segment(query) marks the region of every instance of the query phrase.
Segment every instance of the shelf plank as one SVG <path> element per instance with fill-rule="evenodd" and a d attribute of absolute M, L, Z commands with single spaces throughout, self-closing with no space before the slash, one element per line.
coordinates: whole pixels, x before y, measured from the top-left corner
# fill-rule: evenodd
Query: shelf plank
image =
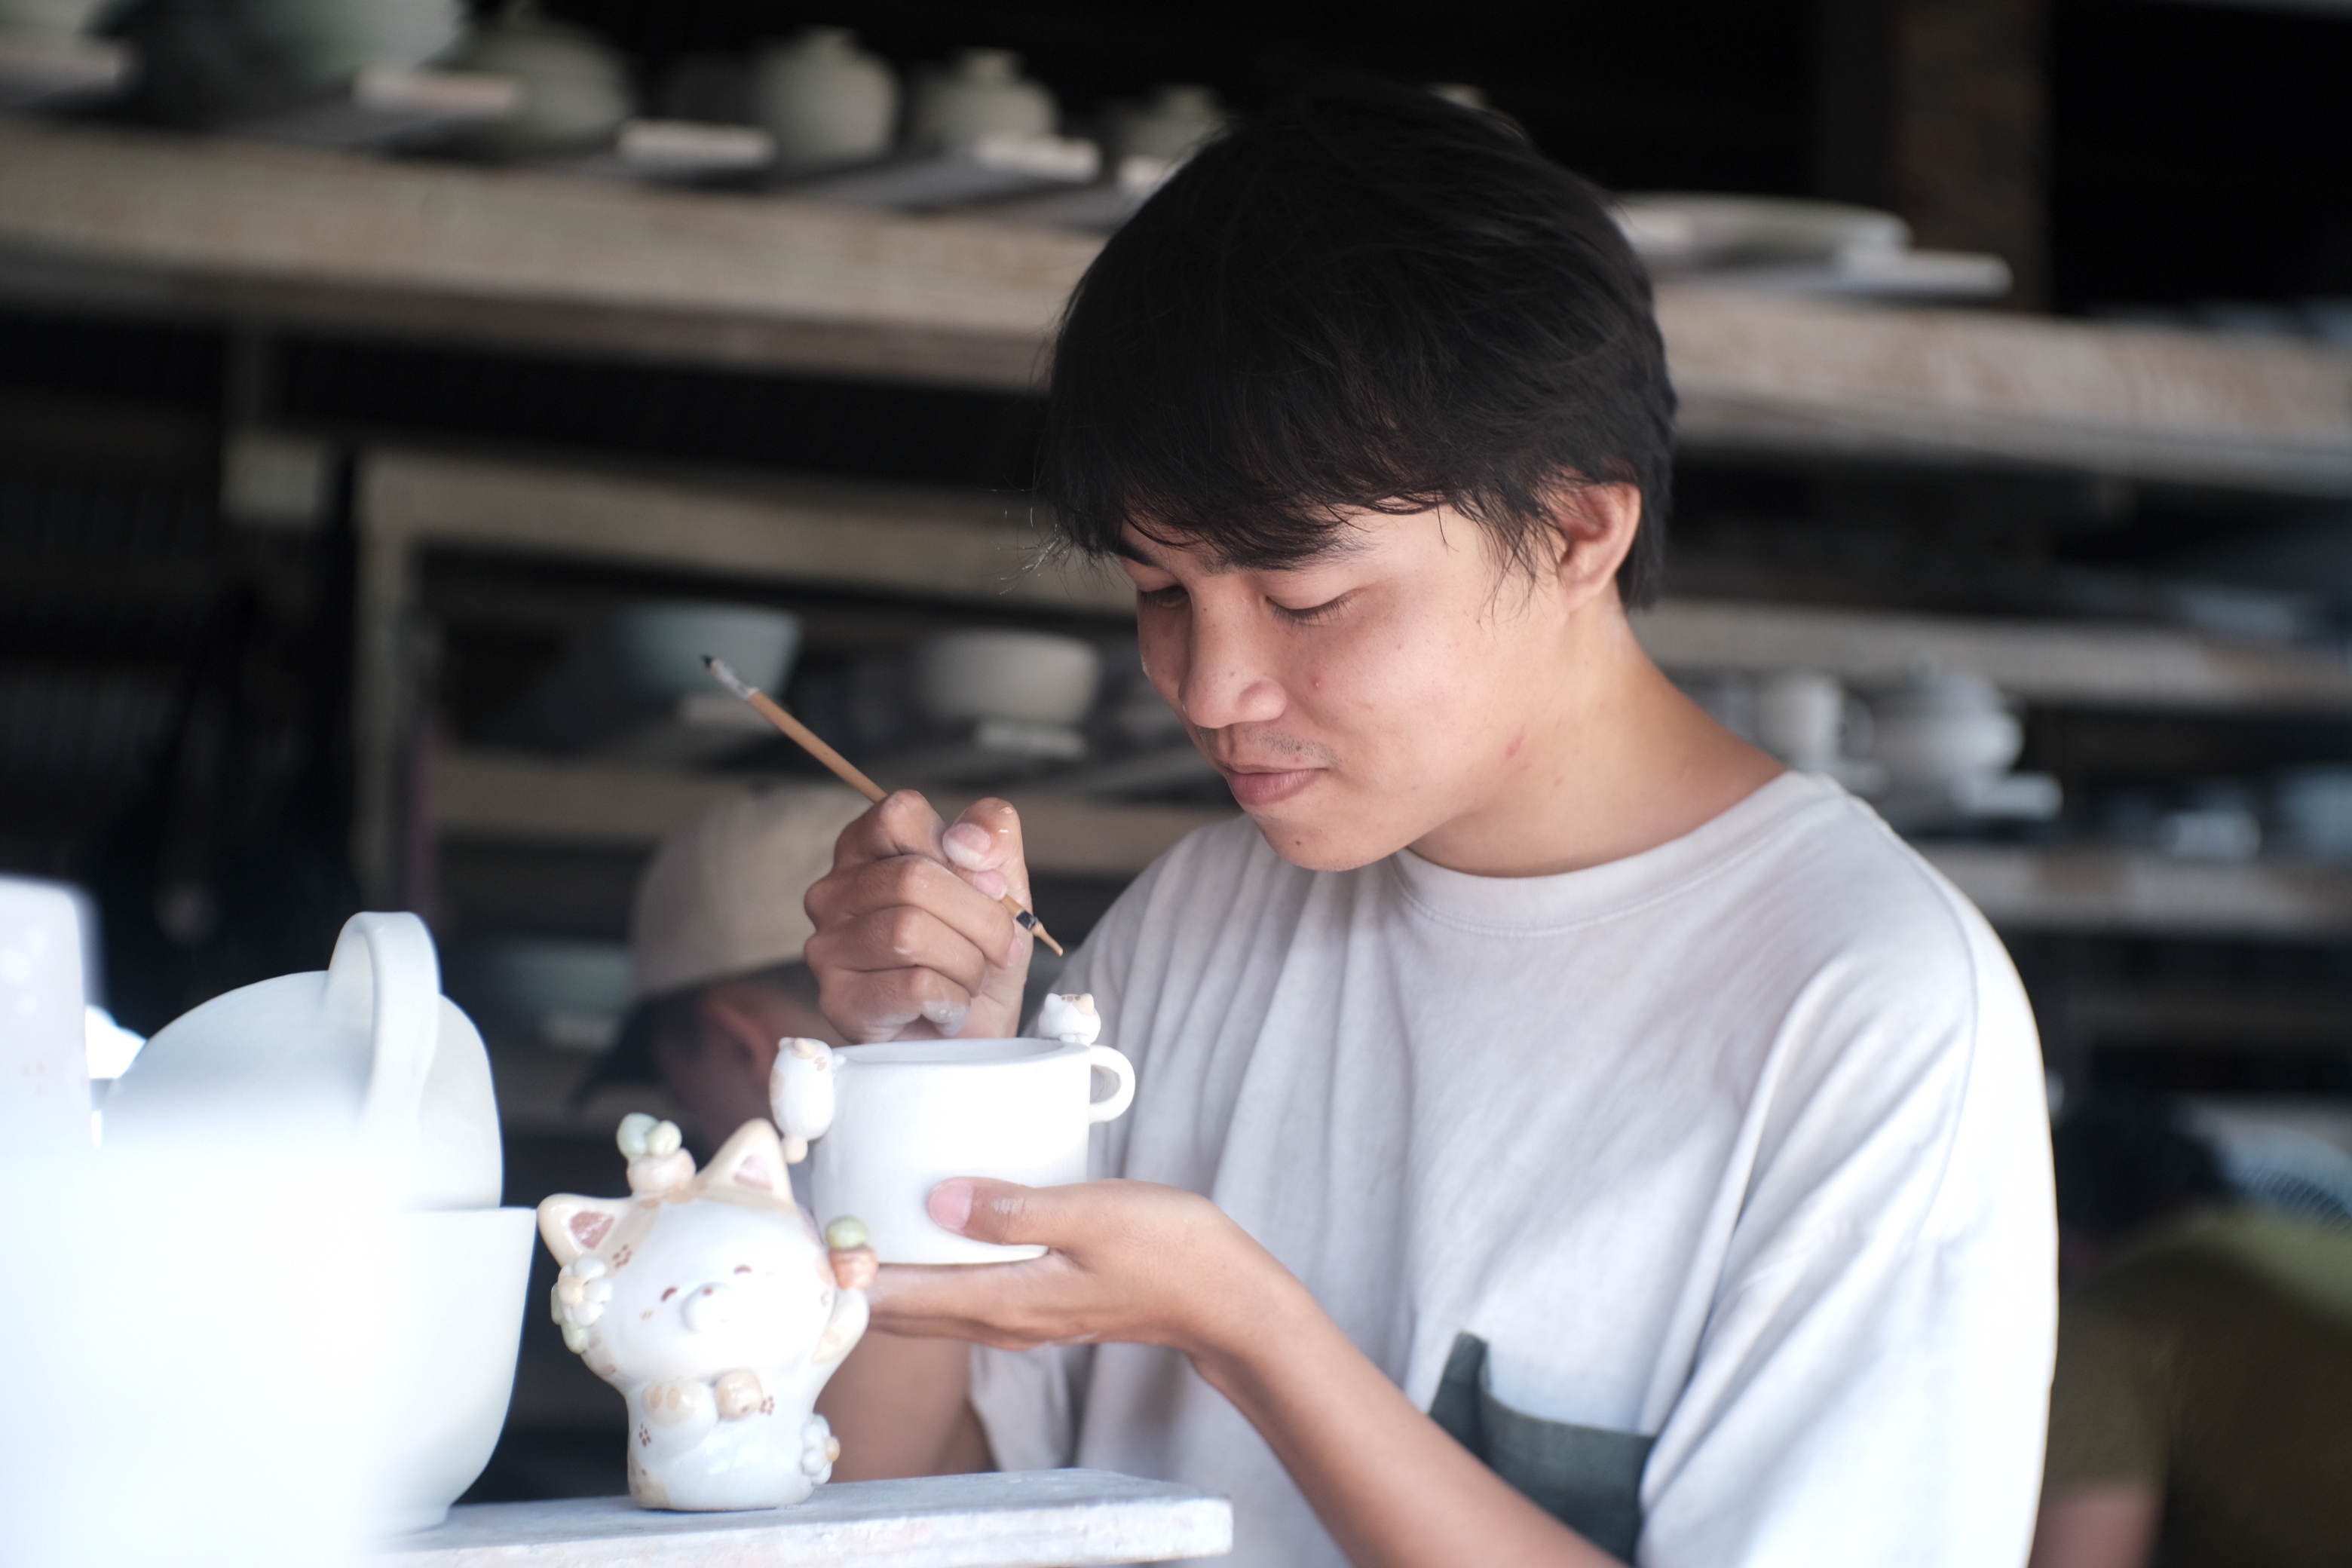
<path fill-rule="evenodd" d="M 2260 939 L 2319 939 L 2352 932 L 2352 877 L 2339 868 L 2270 863 L 2238 865 L 2202 863 L 2110 847 L 2045 848 L 1971 845 L 1926 845 L 1921 852 L 2000 929 L 2016 931 Z"/>
<path fill-rule="evenodd" d="M 1233 1549 L 1231 1502 L 1192 1488 L 1095 1470 L 1066 1469 L 831 1484 L 793 1508 L 725 1513 L 681 1513 L 642 1510 L 622 1498 L 464 1506 L 438 1528 L 394 1542 L 373 1560 L 377 1568 L 744 1568 L 786 1562 L 805 1568 L 1057 1568 L 1225 1555 Z"/>
<path fill-rule="evenodd" d="M 2328 494 L 2352 493 L 2352 354 L 2309 344 L 1952 309 L 1898 309 L 1767 297 L 1694 285 L 1660 289 L 1657 310 L 1681 405 L 1677 435 L 1685 447 L 2071 468 L 2135 479 Z"/>
<path fill-rule="evenodd" d="M 435 772 L 433 789 L 439 831 L 454 837 L 646 847 L 747 785 L 749 775 L 694 773 L 512 753 L 458 752 L 441 758 Z M 1235 816 L 1232 809 L 1157 805 L 1129 805 L 1060 795 L 1046 790 L 1011 789 L 1003 793 L 1022 813 L 1030 867 L 1045 875 L 1132 876 L 1190 832 Z M 950 815 L 976 795 L 935 800 Z"/>
<path fill-rule="evenodd" d="M 917 217 L 769 195 L 647 189 L 512 170 L 362 159 L 305 150 L 98 127 L 0 122 L 0 296 L 239 321 L 511 344 L 573 353 L 740 364 L 1020 390 L 1038 384 L 1046 339 L 1072 285 L 1100 246 L 1099 237 L 972 217 Z M 2056 467 L 2147 479 L 2335 495 L 2352 494 L 2352 355 L 2312 346 L 1997 313 L 1801 300 L 1685 282 L 1660 288 L 1657 311 L 1683 407 L 1680 437 L 1694 448 Z"/>
<path fill-rule="evenodd" d="M 871 211 L 766 196 L 625 186 L 520 171 L 373 160 L 310 150 L 121 130 L 12 121 L 0 124 L 0 293 L 118 308 L 469 340 L 582 353 L 733 363 L 1014 388 L 1033 383 L 1045 336 L 1098 240 L 1061 231 Z"/>
<path fill-rule="evenodd" d="M 2341 658 L 2305 648 L 2234 643 L 2186 631 L 2121 625 L 1978 619 L 1828 607 L 1703 600 L 1669 600 L 1633 617 L 1636 634 L 1654 659 L 1673 673 L 1811 668 L 1861 685 L 1896 683 L 1922 665 L 1980 675 L 2011 695 L 2032 702 L 2117 709 L 2352 712 L 2352 667 Z"/>
<path fill-rule="evenodd" d="M 744 478 L 690 479 L 579 465 L 558 467 L 406 450 L 382 450 L 364 458 L 359 499 L 371 536 L 406 542 L 554 554 L 672 571 L 705 571 L 941 599 L 1013 604 L 1067 612 L 1131 615 L 1134 592 L 1122 574 L 1080 563 L 1040 565 L 1041 535 L 1025 519 L 1025 503 L 975 492 L 936 491 L 856 483 Z"/>

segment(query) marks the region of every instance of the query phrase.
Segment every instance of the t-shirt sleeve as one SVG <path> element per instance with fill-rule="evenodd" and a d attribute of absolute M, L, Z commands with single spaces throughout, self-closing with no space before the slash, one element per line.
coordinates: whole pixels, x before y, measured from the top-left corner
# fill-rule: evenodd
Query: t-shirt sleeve
<path fill-rule="evenodd" d="M 2161 1488 L 2167 1472 L 2166 1395 L 2158 1359 L 2136 1326 L 2105 1301 L 2095 1288 L 2069 1296 L 2061 1310 L 2057 1358 L 2052 1390 L 2043 1495 L 2101 1483 L 2139 1482 Z"/>
<path fill-rule="evenodd" d="M 2030 1010 L 1997 942 L 1970 911 L 1954 910 L 1963 930 L 1893 931 L 1910 963 L 1869 952 L 1822 973 L 1788 1020 L 1766 1096 L 1753 1113 L 1757 1154 L 1697 1356 L 1664 1421 L 1643 1482 L 1644 1522 L 1637 1560 L 1650 1568 L 1729 1568 L 1765 1563 L 1904 1563 L 1909 1568 L 1972 1568 L 2024 1562 L 2035 1514 L 2055 1322 L 2054 1239 L 2044 1094 Z"/>

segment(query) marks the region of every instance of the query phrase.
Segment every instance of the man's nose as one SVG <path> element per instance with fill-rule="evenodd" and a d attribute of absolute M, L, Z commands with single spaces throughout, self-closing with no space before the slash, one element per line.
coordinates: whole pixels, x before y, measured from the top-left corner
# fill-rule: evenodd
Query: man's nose
<path fill-rule="evenodd" d="M 692 1332 L 708 1332 L 725 1327 L 736 1320 L 740 1304 L 735 1291 L 725 1283 L 712 1282 L 698 1288 L 688 1294 L 681 1305 L 686 1326 Z"/>
<path fill-rule="evenodd" d="M 1239 723 L 1269 721 L 1280 717 L 1286 709 L 1286 694 L 1268 668 L 1263 650 L 1246 617 L 1223 606 L 1195 609 L 1177 692 L 1177 706 L 1185 718 L 1199 729 L 1214 730 Z"/>

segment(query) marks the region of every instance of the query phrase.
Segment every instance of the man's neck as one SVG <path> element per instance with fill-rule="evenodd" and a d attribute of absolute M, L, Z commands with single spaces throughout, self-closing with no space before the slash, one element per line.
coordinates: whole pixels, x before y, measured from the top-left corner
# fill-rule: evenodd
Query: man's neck
<path fill-rule="evenodd" d="M 1570 626 L 1559 668 L 1568 673 L 1549 707 L 1533 718 L 1518 752 L 1482 801 L 1412 846 L 1416 853 L 1440 866 L 1474 875 L 1516 877 L 1558 874 L 1617 861 L 1681 837 L 1738 803 L 1785 771 L 1776 760 L 1724 730 L 1671 683 L 1647 657 L 1613 599 L 1578 614 Z"/>

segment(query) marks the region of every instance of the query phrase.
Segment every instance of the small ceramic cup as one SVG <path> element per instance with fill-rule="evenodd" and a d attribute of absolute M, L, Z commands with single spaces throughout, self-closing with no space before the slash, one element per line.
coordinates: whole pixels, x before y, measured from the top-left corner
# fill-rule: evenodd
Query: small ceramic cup
<path fill-rule="evenodd" d="M 811 1197 L 820 1223 L 845 1215 L 863 1220 L 881 1262 L 956 1265 L 1013 1261 L 1043 1256 L 1043 1246 L 1006 1247 L 971 1240 L 939 1226 L 928 1214 L 928 1196 L 940 1183 L 957 1176 L 992 1178 L 1034 1187 L 1087 1181 L 1090 1129 L 1122 1115 L 1133 1100 L 1136 1074 L 1127 1058 L 1109 1047 L 1023 1038 L 898 1042 L 833 1049 L 814 1041 L 791 1041 L 779 1058 L 772 1091 L 777 1120 L 790 1139 L 814 1140 Z M 1091 1098 L 1098 1071 L 1116 1079 L 1108 1099 Z"/>

